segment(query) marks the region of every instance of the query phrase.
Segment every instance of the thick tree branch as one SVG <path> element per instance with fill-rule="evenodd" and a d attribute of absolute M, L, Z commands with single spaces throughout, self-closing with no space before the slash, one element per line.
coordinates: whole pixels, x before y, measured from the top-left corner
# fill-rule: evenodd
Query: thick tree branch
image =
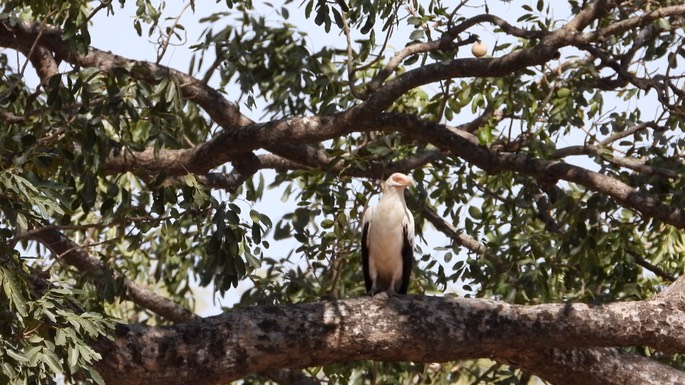
<path fill-rule="evenodd" d="M 528 156 L 511 153 L 500 153 L 479 145 L 470 134 L 435 123 L 419 119 L 413 116 L 387 113 L 379 115 L 371 124 L 352 127 L 345 124 L 345 116 L 298 117 L 261 124 L 252 124 L 238 130 L 224 131 L 211 141 L 190 150 L 174 150 L 160 151 L 156 154 L 152 149 L 129 155 L 125 152 L 108 160 L 107 172 L 114 173 L 127 171 L 134 165 L 152 172 L 165 170 L 169 175 L 180 175 L 190 172 L 205 173 L 214 165 L 223 163 L 255 149 L 318 142 L 354 131 L 371 131 L 376 130 L 392 132 L 400 131 L 418 140 L 429 141 L 442 150 L 460 157 L 490 173 L 513 171 L 542 180 L 564 180 L 582 185 L 592 190 L 609 195 L 623 205 L 648 217 L 656 218 L 679 228 L 685 228 L 685 214 L 680 208 L 667 206 L 658 199 L 642 192 L 614 178 L 576 166 L 558 161 L 534 159 Z"/>
<path fill-rule="evenodd" d="M 401 75 L 384 85 L 366 101 L 344 113 L 329 117 L 297 118 L 261 124 L 256 124 L 241 114 L 235 104 L 229 102 L 216 91 L 199 80 L 173 69 L 147 62 L 131 60 L 92 48 L 85 56 L 76 52 L 65 42 L 61 40 L 61 31 L 57 28 L 35 24 L 16 23 L 12 25 L 4 21 L 0 26 L 0 46 L 22 49 L 38 41 L 40 46 L 50 50 L 56 58 L 77 65 L 96 68 L 107 73 L 112 73 L 116 67 L 127 69 L 134 78 L 154 84 L 160 77 L 171 76 L 177 80 L 185 98 L 200 105 L 214 121 L 226 129 L 223 133 L 207 143 L 188 150 L 165 151 L 158 154 L 152 149 L 140 152 L 132 152 L 125 149 L 109 158 L 105 170 L 110 173 L 138 170 L 154 173 L 163 170 L 169 171 L 170 175 L 179 175 L 189 172 L 203 173 L 240 155 L 258 148 L 275 147 L 284 144 L 302 142 L 302 137 L 293 133 L 315 134 L 313 128 L 321 131 L 303 141 L 309 143 L 324 140 L 350 132 L 360 123 L 360 118 L 370 119 L 374 114 L 387 108 L 401 95 L 412 88 L 448 77 L 495 76 L 511 73 L 532 65 L 542 64 L 555 56 L 556 48 L 544 44 L 528 49 L 513 52 L 500 58 L 480 59 L 463 59 L 428 65 Z M 238 136 L 222 135 L 243 126 Z M 247 146 L 251 139 L 256 139 Z"/>
<path fill-rule="evenodd" d="M 33 47 L 29 52 L 22 52 L 28 56 L 29 60 L 32 64 L 41 80 L 41 83 L 46 84 L 50 78 L 58 73 L 58 66 L 50 51 L 40 46 Z"/>
<path fill-rule="evenodd" d="M 573 349 L 563 350 L 559 349 L 529 350 L 516 355 L 516 365 L 525 370 L 535 374 L 555 385 L 623 385 L 627 384 L 636 385 L 670 384 L 675 385 L 683 382 L 683 372 L 650 359 L 612 349 L 605 348 L 603 349 Z"/>
<path fill-rule="evenodd" d="M 610 36 L 619 34 L 642 27 L 644 27 L 661 18 L 685 15 L 685 5 L 676 5 L 672 6 L 662 7 L 652 11 L 636 16 L 609 24 L 608 26 L 595 31 L 577 34 L 572 38 L 571 43 L 574 45 L 585 45 L 594 42 L 603 41 Z"/>
<path fill-rule="evenodd" d="M 13 24 L 3 20 L 0 24 L 0 46 L 17 49 L 23 52 L 29 50 L 35 42 L 42 49 L 49 50 L 56 59 L 79 66 L 98 69 L 103 72 L 112 74 L 115 69 L 127 69 L 133 78 L 155 84 L 162 77 L 170 76 L 177 81 L 185 99 L 199 104 L 216 123 L 226 129 L 231 129 L 251 123 L 250 119 L 241 114 L 237 104 L 228 101 L 217 91 L 197 79 L 182 72 L 160 65 L 144 61 L 131 60 L 111 53 L 91 48 L 87 54 L 81 54 L 75 51 L 67 42 L 62 40 L 62 32 L 59 28 L 35 23 L 31 24 L 19 22 Z"/>
<path fill-rule="evenodd" d="M 557 149 L 550 157 L 550 159 L 562 159 L 568 156 L 579 155 L 585 155 L 600 156 L 605 160 L 610 163 L 620 167 L 624 167 L 646 175 L 660 175 L 669 178 L 676 178 L 680 175 L 677 171 L 662 167 L 651 166 L 634 159 L 622 157 L 615 157 L 610 154 L 604 154 L 602 146 L 592 145 L 577 145 Z M 611 150 L 607 148 L 606 150 Z"/>
<path fill-rule="evenodd" d="M 656 197 L 643 193 L 615 178 L 563 162 L 537 159 L 524 155 L 512 153 L 499 153 L 474 143 L 469 134 L 456 130 L 451 130 L 440 124 L 421 120 L 413 116 L 387 113 L 380 115 L 376 120 L 376 130 L 390 129 L 403 132 L 413 137 L 429 141 L 439 148 L 458 156 L 490 173 L 494 174 L 506 171 L 512 171 L 544 181 L 564 180 L 582 185 L 591 190 L 609 195 L 625 207 L 638 212 L 645 216 L 658 219 L 679 228 L 685 228 L 685 214 L 681 208 L 668 206 L 664 204 Z"/>
<path fill-rule="evenodd" d="M 121 278 L 119 274 L 110 270 L 103 262 L 88 255 L 84 249 L 74 243 L 58 230 L 51 228 L 47 228 L 33 232 L 31 236 L 42 243 L 57 255 L 59 259 L 75 267 L 81 271 L 86 272 L 96 277 L 95 284 L 101 284 L 105 281 Z M 129 280 L 124 278 L 124 285 L 127 290 L 127 294 L 134 303 L 141 307 L 152 311 L 170 321 L 177 324 L 188 322 L 201 319 L 189 310 L 174 302 L 157 294 L 152 291 Z M 267 368 L 260 374 L 284 384 L 316 385 L 315 381 L 298 371 L 284 370 L 277 370 L 273 368 Z"/>
<path fill-rule="evenodd" d="M 457 59 L 425 65 L 409 71 L 398 76 L 387 82 L 366 100 L 362 103 L 352 108 L 345 114 L 348 121 L 355 122 L 367 120 L 390 107 L 394 101 L 411 89 L 427 84 L 450 78 L 477 77 L 497 77 L 513 73 L 528 67 L 543 64 L 558 57 L 558 49 L 564 44 L 563 40 L 558 40 L 552 45 L 542 43 L 530 48 L 514 51 L 501 57 L 493 58 L 471 58 Z"/>
<path fill-rule="evenodd" d="M 536 354 L 568 355 L 575 348 L 646 345 L 668 352 L 685 352 L 685 316 L 680 298 L 671 294 L 647 301 L 618 303 L 594 306 L 582 304 L 559 304 L 522 306 L 487 300 L 407 296 L 388 297 L 383 295 L 328 302 L 247 308 L 173 327 L 121 326 L 116 341 L 100 341 L 97 346 L 103 356 L 98 368 L 104 376 L 121 384 L 140 384 L 153 382 L 210 384 L 230 381 L 267 368 L 293 368 L 323 365 L 341 361 L 370 359 L 385 361 L 442 362 L 465 358 L 490 357 L 521 363 L 533 372 L 546 373 L 544 361 L 526 360 Z M 592 379 L 600 370 L 601 361 L 595 361 L 593 371 L 582 371 Z M 685 373 L 673 371 L 678 381 L 685 381 Z M 620 360 L 608 360 L 613 365 L 620 365 Z M 635 362 L 628 360 L 626 370 Z"/>
<path fill-rule="evenodd" d="M 572 20 L 563 27 L 562 28 L 568 31 L 575 31 L 573 32 L 581 31 L 595 20 L 607 12 L 616 5 L 614 0 L 596 0 L 585 5 Z"/>
<path fill-rule="evenodd" d="M 63 261 L 75 267 L 81 271 L 86 272 L 96 277 L 95 284 L 101 284 L 105 281 L 116 279 L 121 276 L 117 273 L 112 271 L 101 261 L 88 255 L 84 249 L 74 243 L 58 230 L 51 228 L 45 228 L 45 230 L 32 232 L 32 237 L 44 244 Z M 201 319 L 189 310 L 174 302 L 157 294 L 152 291 L 129 280 L 124 278 L 124 285 L 127 290 L 127 294 L 134 303 L 141 307 L 152 311 L 170 321 L 177 324 L 188 322 Z M 316 385 L 315 381 L 298 371 L 288 370 L 279 370 L 272 368 L 267 368 L 260 374 L 284 384 Z"/>

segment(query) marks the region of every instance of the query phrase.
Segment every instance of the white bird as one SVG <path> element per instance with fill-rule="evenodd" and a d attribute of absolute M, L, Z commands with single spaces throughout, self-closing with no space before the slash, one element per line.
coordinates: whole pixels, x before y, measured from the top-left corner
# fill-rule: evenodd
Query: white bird
<path fill-rule="evenodd" d="M 404 191 L 406 187 L 415 185 L 413 179 L 401 173 L 393 173 L 383 184 L 383 193 L 379 203 L 375 206 L 367 208 L 362 220 L 362 258 L 365 283 L 367 292 L 372 295 L 384 291 L 395 293 L 406 294 L 413 263 L 414 233 L 414 219 L 405 202 Z"/>

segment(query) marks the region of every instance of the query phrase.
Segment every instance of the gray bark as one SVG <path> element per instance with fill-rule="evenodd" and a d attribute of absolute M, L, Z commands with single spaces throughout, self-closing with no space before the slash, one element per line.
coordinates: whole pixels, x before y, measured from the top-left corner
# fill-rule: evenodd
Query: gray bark
<path fill-rule="evenodd" d="M 518 366 L 524 369 L 534 373 L 555 385 L 627 385 L 683 384 L 683 372 L 644 357 L 630 354 L 614 349 L 555 349 L 532 351 L 528 351 L 518 355 Z"/>
<path fill-rule="evenodd" d="M 301 368 L 355 360 L 438 362 L 485 357 L 513 364 L 558 384 L 585 384 L 628 383 L 620 379 L 630 378 L 630 383 L 645 384 L 685 383 L 685 374 L 655 361 L 605 348 L 647 345 L 664 352 L 685 352 L 685 319 L 678 281 L 669 293 L 652 300 L 595 306 L 580 304 L 557 304 L 521 306 L 495 301 L 477 299 L 379 295 L 336 301 L 277 306 L 263 306 L 236 310 L 217 316 L 169 327 L 152 327 L 140 325 L 120 326 L 115 342 L 101 341 L 96 344 L 104 359 L 98 365 L 104 377 L 119 384 L 163 383 L 168 384 L 205 384 L 224 383 L 254 373 L 277 368 Z M 646 374 L 634 376 L 636 368 Z"/>

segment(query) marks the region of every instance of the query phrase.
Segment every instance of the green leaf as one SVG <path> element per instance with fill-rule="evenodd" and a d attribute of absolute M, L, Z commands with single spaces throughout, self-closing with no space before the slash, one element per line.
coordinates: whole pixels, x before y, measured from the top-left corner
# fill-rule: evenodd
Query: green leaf
<path fill-rule="evenodd" d="M 261 262 L 255 256 L 250 253 L 246 253 L 245 256 L 248 263 L 253 269 L 259 269 L 261 266 Z"/>
<path fill-rule="evenodd" d="M 2 362 L 1 367 L 2 365 L 2 372 L 9 378 L 18 378 L 18 374 L 14 367 L 8 362 L 4 361 L 6 362 Z"/>
<path fill-rule="evenodd" d="M 54 341 L 57 346 L 60 346 L 65 345 L 66 341 L 66 334 L 63 329 L 57 329 L 55 333 L 55 339 Z"/>
<path fill-rule="evenodd" d="M 469 211 L 469 215 L 475 219 L 481 219 L 482 217 L 482 213 L 480 209 L 474 206 L 469 206 L 468 213 Z"/>
<path fill-rule="evenodd" d="M 328 15 L 328 7 L 324 2 L 317 10 L 317 14 L 315 18 L 315 22 L 317 25 L 321 25 L 329 18 Z"/>
<path fill-rule="evenodd" d="M 100 334 L 97 328 L 93 322 L 89 319 L 83 318 L 83 317 L 79 319 L 79 322 L 90 337 L 96 337 Z"/>
<path fill-rule="evenodd" d="M 14 272 L 3 267 L 0 267 L 0 277 L 4 293 L 9 300 L 13 308 L 20 316 L 25 317 L 28 315 L 26 298 L 24 296 L 24 292 Z"/>
<path fill-rule="evenodd" d="M 477 133 L 478 135 L 479 143 L 484 145 L 488 144 L 492 142 L 492 135 L 491 126 L 487 125 L 480 128 Z"/>
<path fill-rule="evenodd" d="M 37 345 L 33 346 L 30 346 L 25 348 L 25 356 L 29 359 L 28 366 L 33 367 L 37 365 L 38 361 L 42 358 L 42 354 L 40 353 L 42 349 L 42 347 Z"/>
<path fill-rule="evenodd" d="M 654 23 L 656 27 L 663 31 L 669 31 L 671 28 L 671 26 L 668 20 L 664 18 L 658 18 Z"/>
<path fill-rule="evenodd" d="M 557 96 L 561 98 L 563 98 L 567 97 L 571 94 L 571 90 L 568 88 L 564 87 L 557 89 Z"/>
<path fill-rule="evenodd" d="M 28 222 L 24 214 L 21 213 L 17 213 L 16 215 L 17 223 L 18 227 L 19 225 L 19 229 L 24 230 L 22 231 L 28 230 L 29 227 Z"/>
<path fill-rule="evenodd" d="M 95 381 L 98 385 L 105 385 L 105 381 L 97 371 L 89 366 L 85 368 L 87 369 L 86 370 L 89 374 L 91 379 Z"/>
<path fill-rule="evenodd" d="M 255 243 L 261 243 L 262 237 L 262 232 L 260 224 L 256 222 L 252 224 L 251 228 L 251 232 L 252 238 Z"/>
<path fill-rule="evenodd" d="M 261 219 L 261 214 L 255 210 L 251 209 L 249 214 L 250 216 L 250 217 L 254 223 L 259 223 Z"/>
<path fill-rule="evenodd" d="M 196 179 L 194 174 L 189 173 L 183 176 L 183 180 L 186 186 L 190 187 L 194 187 L 197 186 L 197 179 Z"/>
<path fill-rule="evenodd" d="M 416 16 L 411 16 L 407 18 L 407 24 L 417 27 L 418 27 L 423 24 L 423 18 Z"/>
<path fill-rule="evenodd" d="M 409 38 L 413 41 L 420 41 L 424 39 L 425 37 L 425 33 L 423 29 L 416 29 L 411 33 Z"/>
<path fill-rule="evenodd" d="M 79 349 L 75 346 L 70 346 L 68 349 L 68 359 L 67 361 L 70 368 L 77 368 L 79 365 Z"/>
<path fill-rule="evenodd" d="M 21 364 L 26 363 L 29 361 L 27 357 L 18 353 L 11 349 L 6 349 L 5 353 Z"/>
<path fill-rule="evenodd" d="M 342 16 L 339 11 L 335 8 L 332 8 L 333 15 L 337 26 L 341 29 L 345 28 L 344 27 L 344 24 Z"/>
<path fill-rule="evenodd" d="M 46 349 L 42 349 L 41 361 L 48 365 L 54 374 L 59 374 L 63 373 L 62 369 L 59 362 L 59 358 L 53 350 Z"/>

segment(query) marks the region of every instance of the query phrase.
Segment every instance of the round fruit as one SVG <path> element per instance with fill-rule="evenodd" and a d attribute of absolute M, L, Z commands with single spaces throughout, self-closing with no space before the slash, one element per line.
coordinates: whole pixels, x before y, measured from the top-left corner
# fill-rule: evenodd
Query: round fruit
<path fill-rule="evenodd" d="M 479 41 L 475 43 L 474 43 L 471 49 L 472 54 L 476 57 L 478 58 L 483 57 L 487 52 L 487 46 Z"/>

